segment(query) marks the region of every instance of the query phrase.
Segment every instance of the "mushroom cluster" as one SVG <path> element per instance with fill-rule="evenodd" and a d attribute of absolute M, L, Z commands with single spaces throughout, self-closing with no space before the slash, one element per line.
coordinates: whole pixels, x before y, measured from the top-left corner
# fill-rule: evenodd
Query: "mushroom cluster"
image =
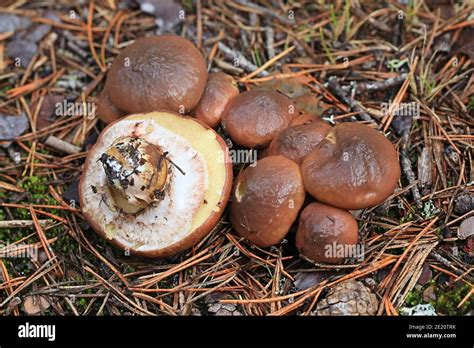
<path fill-rule="evenodd" d="M 247 168 L 237 177 L 233 193 L 231 207 L 231 222 L 239 235 L 262 247 L 277 244 L 286 236 L 295 221 L 299 219 L 296 231 L 296 245 L 302 257 L 310 261 L 337 264 L 349 257 L 358 258 L 362 256 L 357 246 L 359 242 L 357 221 L 349 211 L 373 207 L 385 201 L 395 191 L 400 175 L 400 170 L 397 153 L 392 143 L 376 130 L 365 125 L 353 122 L 342 123 L 332 127 L 320 119 L 305 115 L 298 117 L 302 120 L 278 132 L 265 150 L 265 156 L 257 161 L 256 166 Z M 305 191 L 317 202 L 308 203 L 300 213 L 305 197 Z M 294 195 L 298 183 L 296 178 L 302 176 L 302 186 L 298 188 L 298 198 Z M 279 173 L 280 168 L 285 168 L 285 175 Z M 268 170 L 271 163 L 273 167 L 271 174 Z M 288 195 L 293 195 L 290 205 Z M 286 162 L 293 162 L 292 166 Z"/>
<path fill-rule="evenodd" d="M 327 253 L 327 246 L 335 243 L 352 246 L 358 244 L 358 225 L 348 210 L 368 208 L 380 204 L 392 194 L 397 185 L 400 174 L 397 152 L 389 140 L 373 128 L 353 122 L 339 124 L 333 127 L 317 116 L 301 111 L 290 98 L 276 91 L 257 89 L 240 92 L 232 76 L 219 72 L 208 73 L 203 56 L 191 42 L 179 36 L 164 35 L 138 39 L 119 54 L 112 65 L 98 103 L 98 116 L 108 125 L 88 154 L 80 184 L 81 205 L 84 215 L 98 233 L 120 247 L 136 254 L 157 257 L 172 255 L 198 243 L 217 225 L 231 193 L 230 221 L 238 234 L 258 246 L 266 247 L 281 243 L 297 220 L 296 245 L 303 257 L 314 262 L 339 263 L 345 256 Z M 232 165 L 226 143 L 216 130 L 225 132 L 236 145 L 250 150 L 259 149 L 261 154 L 256 164 L 245 168 L 232 184 Z"/>

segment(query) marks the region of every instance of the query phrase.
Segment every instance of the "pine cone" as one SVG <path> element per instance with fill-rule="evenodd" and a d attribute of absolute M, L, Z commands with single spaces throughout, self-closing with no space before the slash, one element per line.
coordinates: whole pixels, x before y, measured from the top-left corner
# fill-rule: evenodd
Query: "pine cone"
<path fill-rule="evenodd" d="M 338 284 L 330 290 L 326 297 L 319 302 L 316 311 L 312 314 L 321 316 L 340 315 L 375 315 L 378 307 L 378 301 L 376 295 L 369 290 L 361 281 L 350 280 Z"/>

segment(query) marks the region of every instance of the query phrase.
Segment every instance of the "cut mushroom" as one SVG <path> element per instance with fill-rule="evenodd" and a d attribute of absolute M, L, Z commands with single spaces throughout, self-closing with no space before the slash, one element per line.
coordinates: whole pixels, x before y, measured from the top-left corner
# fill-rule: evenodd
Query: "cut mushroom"
<path fill-rule="evenodd" d="M 250 148 L 262 146 L 267 146 L 271 141 L 279 132 L 287 127 L 292 119 L 295 115 L 295 107 L 292 101 L 283 95 L 276 92 L 264 90 L 253 90 L 242 93 L 230 101 L 224 112 L 222 120 L 222 124 L 233 141 L 240 145 Z"/>
<path fill-rule="evenodd" d="M 110 124 L 101 134 L 95 145 L 89 152 L 80 182 L 79 191 L 83 214 L 95 231 L 121 248 L 142 256 L 161 257 L 175 254 L 196 244 L 213 229 L 222 214 L 230 194 L 232 183 L 232 166 L 225 143 L 221 137 L 211 129 L 195 119 L 166 112 L 133 115 Z"/>
<path fill-rule="evenodd" d="M 198 104 L 194 110 L 195 117 L 213 128 L 217 128 L 221 122 L 222 116 L 226 106 L 230 100 L 239 94 L 239 90 L 236 83 L 232 77 L 222 72 L 210 73 L 208 78 L 204 92 Z"/>
<path fill-rule="evenodd" d="M 268 149 L 268 155 L 281 155 L 294 161 L 298 164 L 301 164 L 303 158 L 313 150 L 325 137 L 332 127 L 323 121 L 319 120 L 312 122 L 287 128 L 280 132 L 272 141 Z"/>
<path fill-rule="evenodd" d="M 270 156 L 258 161 L 255 167 L 247 167 L 237 178 L 234 185 L 233 198 L 230 209 L 230 220 L 239 235 L 261 247 L 266 247 L 280 243 L 288 232 L 304 202 L 305 194 L 299 166 L 294 162 L 282 156 Z"/>
<path fill-rule="evenodd" d="M 301 166 L 306 190 L 319 201 L 337 207 L 350 210 L 363 209 L 377 205 L 386 200 L 394 191 L 397 186 L 400 175 L 400 170 L 397 153 L 390 141 L 377 131 L 364 125 L 352 122 L 340 124 L 334 127 L 313 151 L 305 157 Z"/>
<path fill-rule="evenodd" d="M 302 212 L 299 219 L 299 224 L 296 236 L 296 245 L 302 256 L 307 259 L 314 262 L 333 263 L 340 263 L 345 257 L 358 256 L 355 251 L 358 240 L 358 226 L 356 221 L 350 213 L 344 210 L 319 203 L 310 203 Z"/>
<path fill-rule="evenodd" d="M 106 122 L 112 121 L 127 114 L 165 110 L 182 114 L 194 108 L 203 94 L 207 78 L 207 68 L 203 57 L 199 50 L 189 41 L 179 36 L 171 35 L 164 35 L 141 38 L 137 39 L 134 43 L 121 51 L 114 61 L 107 77 L 105 88 L 100 97 L 97 113 L 102 120 Z"/>

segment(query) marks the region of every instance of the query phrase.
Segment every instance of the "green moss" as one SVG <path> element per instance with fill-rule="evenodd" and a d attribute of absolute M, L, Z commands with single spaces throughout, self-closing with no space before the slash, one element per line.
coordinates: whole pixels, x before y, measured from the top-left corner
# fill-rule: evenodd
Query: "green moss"
<path fill-rule="evenodd" d="M 422 294 L 422 289 L 418 290 L 413 290 L 408 294 L 406 299 L 405 301 L 405 305 L 408 307 L 412 307 L 417 305 L 423 303 Z"/>
<path fill-rule="evenodd" d="M 433 304 L 437 312 L 444 315 L 461 315 L 466 314 L 472 307 L 473 301 L 471 296 L 459 309 L 457 307 L 464 297 L 468 294 L 471 289 L 470 284 L 463 284 L 463 285 L 448 291 L 443 291 L 440 289 L 436 289 L 436 293 L 437 297 Z"/>
<path fill-rule="evenodd" d="M 47 178 L 45 177 L 32 176 L 30 177 L 25 177 L 20 183 L 20 187 L 21 187 L 27 191 L 32 194 L 44 194 L 46 193 L 48 189 L 46 185 L 45 186 L 45 182 L 47 182 Z"/>
<path fill-rule="evenodd" d="M 474 109 L 474 97 L 471 97 L 468 105 L 468 109 L 470 110 Z"/>
<path fill-rule="evenodd" d="M 412 212 L 408 212 L 405 216 L 401 217 L 400 222 L 400 224 L 407 223 L 405 222 L 413 221 L 414 219 L 414 214 Z"/>
<path fill-rule="evenodd" d="M 464 315 L 470 310 L 473 304 L 472 297 L 467 300 L 460 308 L 456 308 L 462 300 L 468 293 L 471 289 L 469 284 L 464 284 L 458 287 L 452 288 L 446 288 L 438 286 L 435 281 L 431 281 L 421 288 L 417 290 L 414 290 L 409 293 L 405 302 L 405 306 L 412 307 L 421 304 L 427 304 L 423 299 L 423 291 L 430 286 L 435 286 L 436 299 L 428 302 L 428 303 L 432 304 L 438 314 L 443 315 Z"/>

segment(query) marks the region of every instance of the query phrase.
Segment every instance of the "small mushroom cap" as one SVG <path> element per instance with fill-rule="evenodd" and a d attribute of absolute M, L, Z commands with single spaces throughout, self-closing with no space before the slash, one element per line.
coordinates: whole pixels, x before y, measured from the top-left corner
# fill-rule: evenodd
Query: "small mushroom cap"
<path fill-rule="evenodd" d="M 179 36 L 171 35 L 164 35 L 141 38 L 137 39 L 134 43 L 121 51 L 114 61 L 107 77 L 105 88 L 107 95 L 116 108 L 127 114 L 131 113 L 148 112 L 160 110 L 166 110 L 179 113 L 183 113 L 192 109 L 196 106 L 204 90 L 207 77 L 207 68 L 203 57 L 199 50 L 189 41 Z"/>
<path fill-rule="evenodd" d="M 376 130 L 362 124 L 350 122 L 336 125 L 312 152 L 306 156 L 301 165 L 306 191 L 319 201 L 337 207 L 350 210 L 362 209 L 378 205 L 387 199 L 394 191 L 397 186 L 400 175 L 400 169 L 397 152 L 391 142 Z"/>
<path fill-rule="evenodd" d="M 196 119 L 166 112 L 151 112 L 153 113 L 130 115 L 110 124 L 102 131 L 96 143 L 89 151 L 79 185 L 79 196 L 83 215 L 95 231 L 115 245 L 136 255 L 151 257 L 163 257 L 173 255 L 194 245 L 204 238 L 217 224 L 224 210 L 232 188 L 232 165 L 224 140 L 213 130 L 203 123 Z M 117 202 L 116 197 L 110 191 L 109 177 L 100 160 L 101 156 L 114 145 L 117 139 L 128 138 L 139 138 L 146 142 L 142 158 L 146 158 L 149 163 L 159 163 L 154 154 L 149 151 L 147 143 L 154 145 L 166 154 L 166 159 L 170 164 L 166 175 L 167 181 L 159 200 L 154 201 L 135 214 L 122 210 L 123 202 Z M 144 181 L 155 182 L 146 175 Z M 140 192 L 133 189 L 126 194 Z M 163 187 L 162 182 L 155 185 L 159 187 Z M 163 172 L 157 169 L 158 174 Z"/>
<path fill-rule="evenodd" d="M 224 112 L 226 106 L 230 100 L 239 94 L 239 90 L 233 78 L 225 73 L 219 72 L 215 73 L 210 73 L 206 85 L 204 92 L 198 104 L 194 110 L 194 116 L 213 128 L 217 128 L 221 121 L 223 112 Z"/>
<path fill-rule="evenodd" d="M 299 211 L 303 204 L 305 196 L 302 179 L 299 167 L 296 163 L 282 156 L 270 156 L 258 161 L 255 167 L 247 167 L 237 178 L 234 185 L 233 198 L 230 210 L 230 220 L 239 235 L 261 247 L 266 247 L 277 244 L 283 239 L 296 219 Z"/>
<path fill-rule="evenodd" d="M 273 91 L 263 90 L 253 90 L 241 93 L 230 101 L 225 110 L 223 116 L 222 123 L 226 131 L 234 142 L 240 145 L 251 148 L 259 146 L 267 146 L 271 141 L 279 132 L 287 127 L 292 119 L 295 115 L 295 107 L 292 101 L 284 95 Z"/>
<path fill-rule="evenodd" d="M 117 120 L 125 115 L 125 113 L 117 108 L 115 105 L 110 99 L 106 90 L 104 89 L 101 93 L 97 105 L 97 115 L 102 121 L 106 123 L 110 123 Z"/>
<path fill-rule="evenodd" d="M 294 161 L 298 164 L 301 164 L 303 158 L 313 150 L 325 137 L 332 127 L 323 121 L 317 120 L 313 122 L 287 128 L 280 132 L 272 141 L 268 149 L 268 155 L 281 155 Z"/>
<path fill-rule="evenodd" d="M 302 212 L 299 219 L 299 223 L 296 235 L 296 245 L 301 254 L 306 258 L 314 262 L 335 263 L 341 262 L 345 256 L 358 256 L 356 255 L 341 255 L 340 250 L 350 250 L 351 245 L 355 247 L 358 241 L 358 226 L 356 221 L 350 213 L 344 210 L 319 203 L 310 203 Z"/>

